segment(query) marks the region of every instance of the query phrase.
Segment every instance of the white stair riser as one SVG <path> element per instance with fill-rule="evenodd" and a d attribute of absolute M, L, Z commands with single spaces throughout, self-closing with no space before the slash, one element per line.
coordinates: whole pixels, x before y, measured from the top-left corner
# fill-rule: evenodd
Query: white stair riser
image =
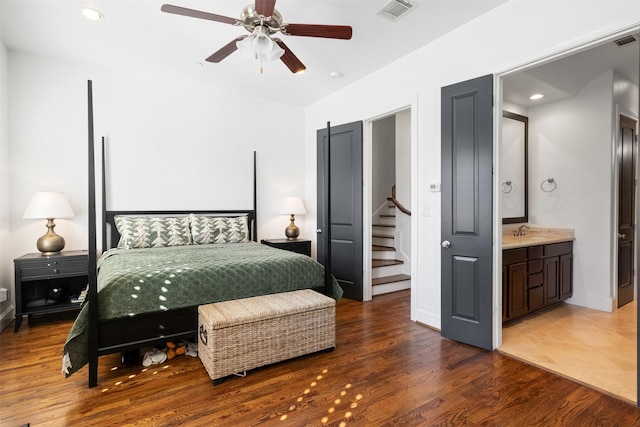
<path fill-rule="evenodd" d="M 393 237 L 395 234 L 395 228 L 391 227 L 382 227 L 374 225 L 372 227 L 372 233 L 378 235 L 388 236 Z"/>
<path fill-rule="evenodd" d="M 381 267 L 376 267 L 372 268 L 372 278 L 377 278 L 391 276 L 400 274 L 404 274 L 403 268 L 404 268 L 403 264 L 398 264 L 396 265 L 387 266 Z"/>
<path fill-rule="evenodd" d="M 378 285 L 372 287 L 372 293 L 375 297 L 375 295 L 380 295 L 386 293 L 393 292 L 401 290 L 410 289 L 411 287 L 411 279 L 402 281 L 384 284 Z"/>
<path fill-rule="evenodd" d="M 372 239 L 372 244 L 375 245 L 383 246 L 394 247 L 395 242 L 394 238 L 381 237 L 373 236 Z"/>
<path fill-rule="evenodd" d="M 381 225 L 384 225 L 395 226 L 395 217 L 387 217 L 381 216 L 378 223 Z"/>
<path fill-rule="evenodd" d="M 395 251 L 378 251 L 374 250 L 373 252 L 372 250 L 372 259 L 394 260 L 396 259 L 396 255 Z"/>

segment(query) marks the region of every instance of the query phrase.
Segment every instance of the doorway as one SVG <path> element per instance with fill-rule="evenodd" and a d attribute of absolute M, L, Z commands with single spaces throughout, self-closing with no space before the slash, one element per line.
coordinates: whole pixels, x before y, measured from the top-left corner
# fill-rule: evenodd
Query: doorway
<path fill-rule="evenodd" d="M 371 262 L 370 271 L 372 296 L 411 288 L 411 177 L 411 108 L 406 108 L 389 115 L 370 121 L 371 136 L 370 140 L 371 178 L 370 212 L 368 216 L 371 222 L 371 253 L 369 258 Z"/>
<path fill-rule="evenodd" d="M 638 63 L 640 35 L 627 33 L 593 43 L 588 47 L 537 66 L 514 71 L 501 76 L 503 108 L 528 116 L 532 132 L 530 136 L 530 174 L 529 225 L 536 227 L 560 227 L 575 230 L 574 253 L 574 294 L 566 307 L 578 309 L 586 307 L 599 315 L 612 316 L 621 295 L 617 286 L 619 269 L 618 256 L 624 253 L 619 247 L 618 193 L 620 170 L 614 161 L 620 148 L 617 127 L 617 113 L 622 111 L 638 119 Z M 562 76 L 572 76 L 573 83 L 577 83 L 576 63 L 582 70 L 589 69 L 595 73 L 582 83 L 573 86 L 562 83 Z M 518 354 L 508 353 L 535 364 L 542 364 L 529 342 Z M 547 91 L 547 102 L 535 104 L 528 98 L 535 84 Z M 560 190 L 551 195 L 539 191 L 542 182 L 552 176 Z M 636 295 L 637 281 L 635 277 L 628 280 L 631 295 Z M 634 344 L 628 355 L 617 354 L 622 358 L 630 358 L 635 361 L 636 349 Z M 501 351 L 508 345 L 509 334 L 502 331 L 503 343 Z M 634 302 L 631 307 L 635 338 L 636 316 Z M 594 353 L 589 354 L 589 366 L 597 366 Z M 637 224 L 637 210 L 633 201 L 633 225 Z M 636 372 L 628 372 L 627 377 L 636 383 Z M 518 326 L 534 321 L 532 317 L 518 322 Z M 569 116 L 580 116 L 580 123 L 576 125 Z M 581 140 L 579 145 L 571 145 L 569 141 L 574 138 Z M 635 265 L 636 256 L 632 255 L 626 262 Z M 566 338 L 563 342 L 565 348 L 572 347 Z M 636 252 L 634 243 L 626 249 Z M 637 166 L 634 159 L 634 178 Z M 634 185 L 632 190 L 635 194 L 638 188 Z M 629 331 L 619 332 L 628 335 Z"/>

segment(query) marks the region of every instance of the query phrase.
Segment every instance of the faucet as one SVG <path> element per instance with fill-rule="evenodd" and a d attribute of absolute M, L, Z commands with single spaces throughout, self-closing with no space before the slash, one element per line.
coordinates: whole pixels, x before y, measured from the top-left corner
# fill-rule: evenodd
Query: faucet
<path fill-rule="evenodd" d="M 531 228 L 525 224 L 523 224 L 515 231 L 514 232 L 514 236 L 525 236 L 526 234 L 526 230 L 528 230 Z"/>

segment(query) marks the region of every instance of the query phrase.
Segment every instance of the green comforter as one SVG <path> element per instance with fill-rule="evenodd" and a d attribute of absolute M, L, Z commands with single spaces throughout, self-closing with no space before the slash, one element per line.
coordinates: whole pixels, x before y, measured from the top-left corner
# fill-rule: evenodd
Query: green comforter
<path fill-rule="evenodd" d="M 180 246 L 142 249 L 112 249 L 104 253 L 98 263 L 99 319 L 108 319 L 176 308 L 287 291 L 324 286 L 324 267 L 308 256 L 273 248 L 253 242 L 243 243 Z M 85 304 L 73 325 L 63 349 L 63 373 L 69 376 L 88 362 L 88 304 Z M 334 279 L 332 297 L 339 299 L 343 292 Z"/>

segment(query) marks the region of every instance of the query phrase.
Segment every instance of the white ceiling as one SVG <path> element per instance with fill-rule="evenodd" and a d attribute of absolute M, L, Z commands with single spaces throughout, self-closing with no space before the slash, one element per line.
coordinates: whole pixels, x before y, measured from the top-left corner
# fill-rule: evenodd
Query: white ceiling
<path fill-rule="evenodd" d="M 614 70 L 620 75 L 638 85 L 640 74 L 640 36 L 636 31 L 633 35 L 637 41 L 618 47 L 613 41 L 620 39 L 622 34 L 575 53 L 504 77 L 503 82 L 503 99 L 525 107 L 529 107 L 541 104 L 575 96 L 589 83 L 599 76 L 610 70 Z M 529 96 L 535 93 L 541 93 L 545 95 L 541 100 L 535 101 L 530 100 Z"/>
<path fill-rule="evenodd" d="M 281 61 L 264 64 L 264 74 L 259 73 L 260 66 L 236 52 L 218 64 L 204 62 L 205 58 L 238 36 L 247 33 L 243 28 L 216 22 L 164 13 L 159 8 L 165 3 L 236 18 L 251 0 L 222 1 L 214 0 L 0 0 L 0 35 L 8 49 L 90 63 L 100 66 L 134 70 L 138 73 L 161 78 L 178 78 L 216 89 L 298 105 L 308 105 L 413 51 L 505 2 L 507 0 L 410 0 L 416 6 L 395 23 L 375 14 L 388 0 L 356 0 L 322 1 L 279 0 L 276 5 L 285 23 L 348 25 L 353 26 L 353 38 L 346 40 L 285 36 L 280 37 L 307 67 L 305 75 L 293 75 Z M 86 20 L 79 11 L 85 6 L 91 6 L 104 14 L 104 20 L 96 22 Z M 330 76 L 333 71 L 344 76 L 336 80 Z"/>

